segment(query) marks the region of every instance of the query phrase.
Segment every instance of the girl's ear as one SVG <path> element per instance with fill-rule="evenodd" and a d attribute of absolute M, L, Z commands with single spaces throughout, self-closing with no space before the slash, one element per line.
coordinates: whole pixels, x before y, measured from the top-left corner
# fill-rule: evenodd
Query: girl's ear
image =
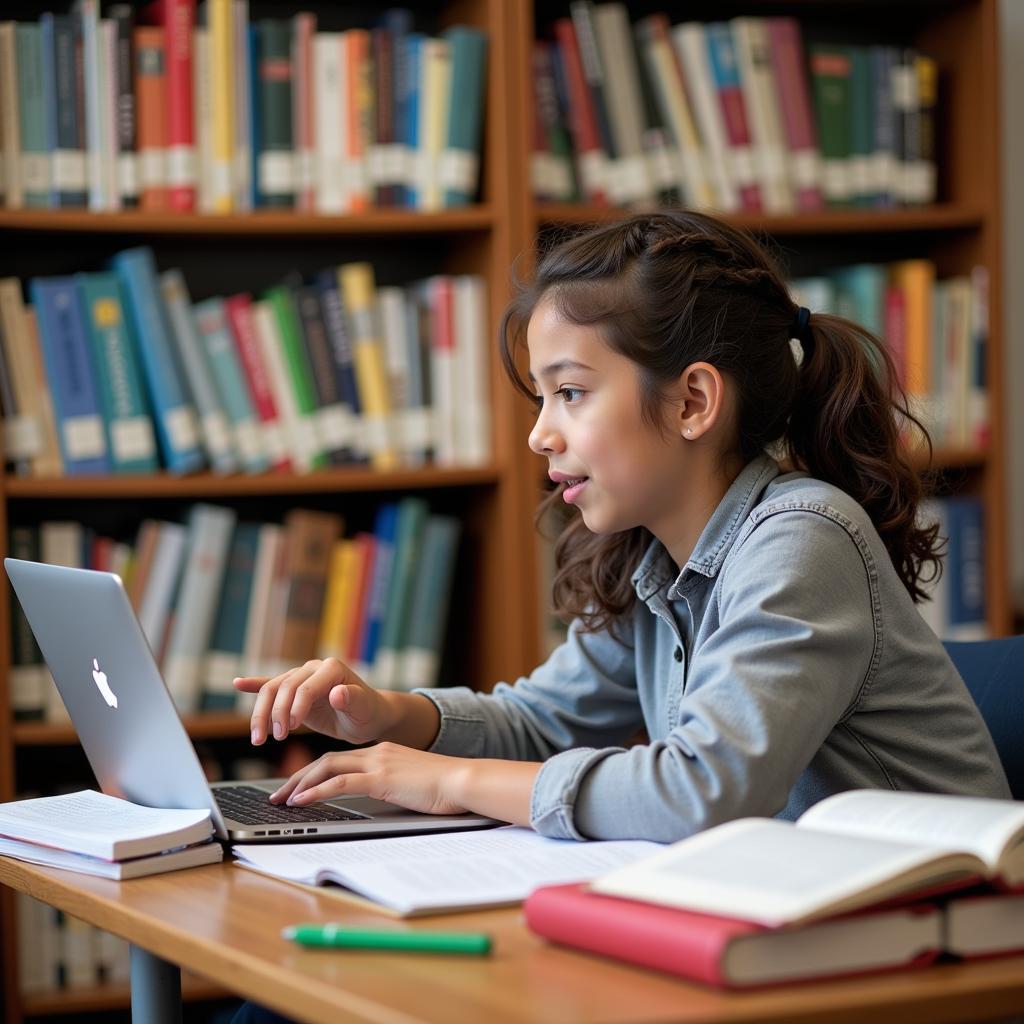
<path fill-rule="evenodd" d="M 676 420 L 673 426 L 685 440 L 696 440 L 706 434 L 721 420 L 726 399 L 724 378 L 717 368 L 706 362 L 698 362 L 687 367 L 680 376 Z"/>

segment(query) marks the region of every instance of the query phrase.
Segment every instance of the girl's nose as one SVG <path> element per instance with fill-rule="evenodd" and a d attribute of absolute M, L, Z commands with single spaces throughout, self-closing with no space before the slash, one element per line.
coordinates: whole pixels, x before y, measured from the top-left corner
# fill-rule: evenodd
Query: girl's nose
<path fill-rule="evenodd" d="M 529 435 L 528 444 L 532 451 L 538 454 L 544 454 L 563 450 L 564 444 L 560 434 L 551 426 L 549 421 L 542 411 Z"/>

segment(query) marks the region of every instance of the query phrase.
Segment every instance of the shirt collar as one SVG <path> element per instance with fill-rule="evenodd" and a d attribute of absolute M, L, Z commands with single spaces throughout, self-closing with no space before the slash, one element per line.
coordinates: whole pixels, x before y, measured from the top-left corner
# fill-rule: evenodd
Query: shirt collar
<path fill-rule="evenodd" d="M 678 596 L 689 574 L 696 573 L 709 578 L 716 576 L 739 530 L 759 501 L 765 488 L 780 472 L 778 464 L 766 453 L 755 458 L 742 469 L 719 503 L 701 534 L 688 561 L 676 577 L 674 563 L 661 542 L 656 539 L 652 541 L 631 578 L 638 597 L 645 601 L 675 577 L 675 581 L 668 596 L 672 598 Z"/>

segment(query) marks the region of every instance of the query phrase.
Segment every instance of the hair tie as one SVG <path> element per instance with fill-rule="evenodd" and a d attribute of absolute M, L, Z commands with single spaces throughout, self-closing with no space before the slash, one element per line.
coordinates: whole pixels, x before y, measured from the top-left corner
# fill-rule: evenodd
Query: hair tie
<path fill-rule="evenodd" d="M 810 357 L 814 343 L 814 338 L 810 326 L 811 311 L 806 307 L 800 306 L 796 312 L 791 330 L 791 337 L 799 341 L 806 361 Z"/>

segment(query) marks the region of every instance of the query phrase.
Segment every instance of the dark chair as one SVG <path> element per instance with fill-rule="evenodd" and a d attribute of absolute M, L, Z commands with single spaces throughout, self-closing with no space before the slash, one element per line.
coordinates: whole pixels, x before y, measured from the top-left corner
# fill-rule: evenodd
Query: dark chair
<path fill-rule="evenodd" d="M 1008 778 L 1013 798 L 1024 799 L 1024 635 L 1010 638 L 972 642 L 945 642 L 944 646 L 958 671 L 964 680 L 989 729 Z"/>

